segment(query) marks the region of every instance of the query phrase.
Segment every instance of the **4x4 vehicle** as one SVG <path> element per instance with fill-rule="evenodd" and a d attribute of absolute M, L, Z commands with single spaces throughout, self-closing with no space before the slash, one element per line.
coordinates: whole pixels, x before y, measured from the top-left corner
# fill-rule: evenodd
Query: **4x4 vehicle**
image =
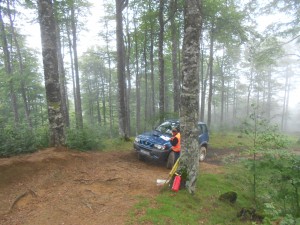
<path fill-rule="evenodd" d="M 174 153 L 171 149 L 171 145 L 170 141 L 169 141 L 172 135 L 172 128 L 176 128 L 180 130 L 180 122 L 177 120 L 167 120 L 161 124 L 152 131 L 141 134 L 136 137 L 134 143 L 134 148 L 137 153 L 140 160 L 147 158 L 154 160 L 165 162 L 167 168 L 172 168 L 175 162 L 175 157 Z M 204 122 L 198 122 L 200 132 L 198 137 L 199 147 L 199 161 L 203 161 L 205 159 L 207 151 L 209 139 L 209 135 L 208 131 L 207 126 Z"/>

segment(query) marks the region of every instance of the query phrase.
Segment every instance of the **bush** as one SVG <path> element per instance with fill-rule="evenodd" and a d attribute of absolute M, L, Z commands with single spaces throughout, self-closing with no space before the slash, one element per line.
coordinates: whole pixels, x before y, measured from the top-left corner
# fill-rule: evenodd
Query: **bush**
<path fill-rule="evenodd" d="M 278 126 L 272 124 L 258 113 L 257 108 L 254 108 L 254 112 L 250 116 L 243 124 L 242 131 L 251 139 L 253 143 L 248 152 L 252 154 L 252 159 L 247 160 L 246 166 L 251 172 L 253 176 L 252 178 L 253 198 L 256 208 L 265 208 L 266 218 L 272 220 L 276 220 L 278 216 L 288 221 L 292 220 L 300 216 L 300 165 L 300 158 L 297 156 L 284 150 L 288 145 L 288 139 L 279 132 Z M 274 202 L 274 211 L 272 205 Z"/>
<path fill-rule="evenodd" d="M 7 127 L 2 127 L 0 133 L 0 139 L 1 143 L 0 148 L 0 157 L 5 157 L 26 153 L 30 153 L 36 151 L 37 147 L 37 145 L 35 135 L 33 131 L 28 128 L 21 127 L 15 128 L 14 128 L 10 126 L 5 126 Z"/>
<path fill-rule="evenodd" d="M 68 148 L 75 149 L 83 151 L 91 150 L 95 150 L 104 149 L 103 138 L 101 135 L 101 131 L 93 129 L 87 128 L 81 130 L 73 128 L 71 128 L 67 130 L 66 135 L 66 144 Z"/>
<path fill-rule="evenodd" d="M 35 130 L 35 136 L 36 144 L 38 147 L 39 148 L 45 148 L 49 146 L 49 130 L 48 126 L 42 126 L 44 127 L 40 127 Z"/>

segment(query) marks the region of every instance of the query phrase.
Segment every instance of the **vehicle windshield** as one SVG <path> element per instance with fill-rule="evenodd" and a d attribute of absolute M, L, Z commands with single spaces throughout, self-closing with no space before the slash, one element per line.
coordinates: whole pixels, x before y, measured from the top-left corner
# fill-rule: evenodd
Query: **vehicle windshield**
<path fill-rule="evenodd" d="M 179 124 L 175 122 L 167 121 L 158 126 L 155 130 L 161 132 L 163 134 L 167 134 L 171 135 L 172 133 L 172 129 L 174 128 L 178 128 L 179 126 Z"/>

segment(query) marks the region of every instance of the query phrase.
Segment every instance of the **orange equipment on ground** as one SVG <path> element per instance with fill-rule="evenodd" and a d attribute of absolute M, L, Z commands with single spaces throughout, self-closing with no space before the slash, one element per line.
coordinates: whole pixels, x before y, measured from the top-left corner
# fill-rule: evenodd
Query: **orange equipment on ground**
<path fill-rule="evenodd" d="M 180 189 L 181 177 L 179 174 L 175 173 L 176 176 L 175 176 L 172 188 L 172 190 L 176 192 Z"/>

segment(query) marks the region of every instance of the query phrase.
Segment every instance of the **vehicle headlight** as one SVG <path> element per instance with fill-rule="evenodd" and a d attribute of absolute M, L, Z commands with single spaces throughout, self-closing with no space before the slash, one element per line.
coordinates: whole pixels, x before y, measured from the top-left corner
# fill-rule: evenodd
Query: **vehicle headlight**
<path fill-rule="evenodd" d="M 139 143 L 140 142 L 140 138 L 138 137 L 136 137 L 135 140 L 135 142 Z"/>
<path fill-rule="evenodd" d="M 163 150 L 165 149 L 165 146 L 164 145 L 154 144 L 154 146 L 156 149 Z"/>

